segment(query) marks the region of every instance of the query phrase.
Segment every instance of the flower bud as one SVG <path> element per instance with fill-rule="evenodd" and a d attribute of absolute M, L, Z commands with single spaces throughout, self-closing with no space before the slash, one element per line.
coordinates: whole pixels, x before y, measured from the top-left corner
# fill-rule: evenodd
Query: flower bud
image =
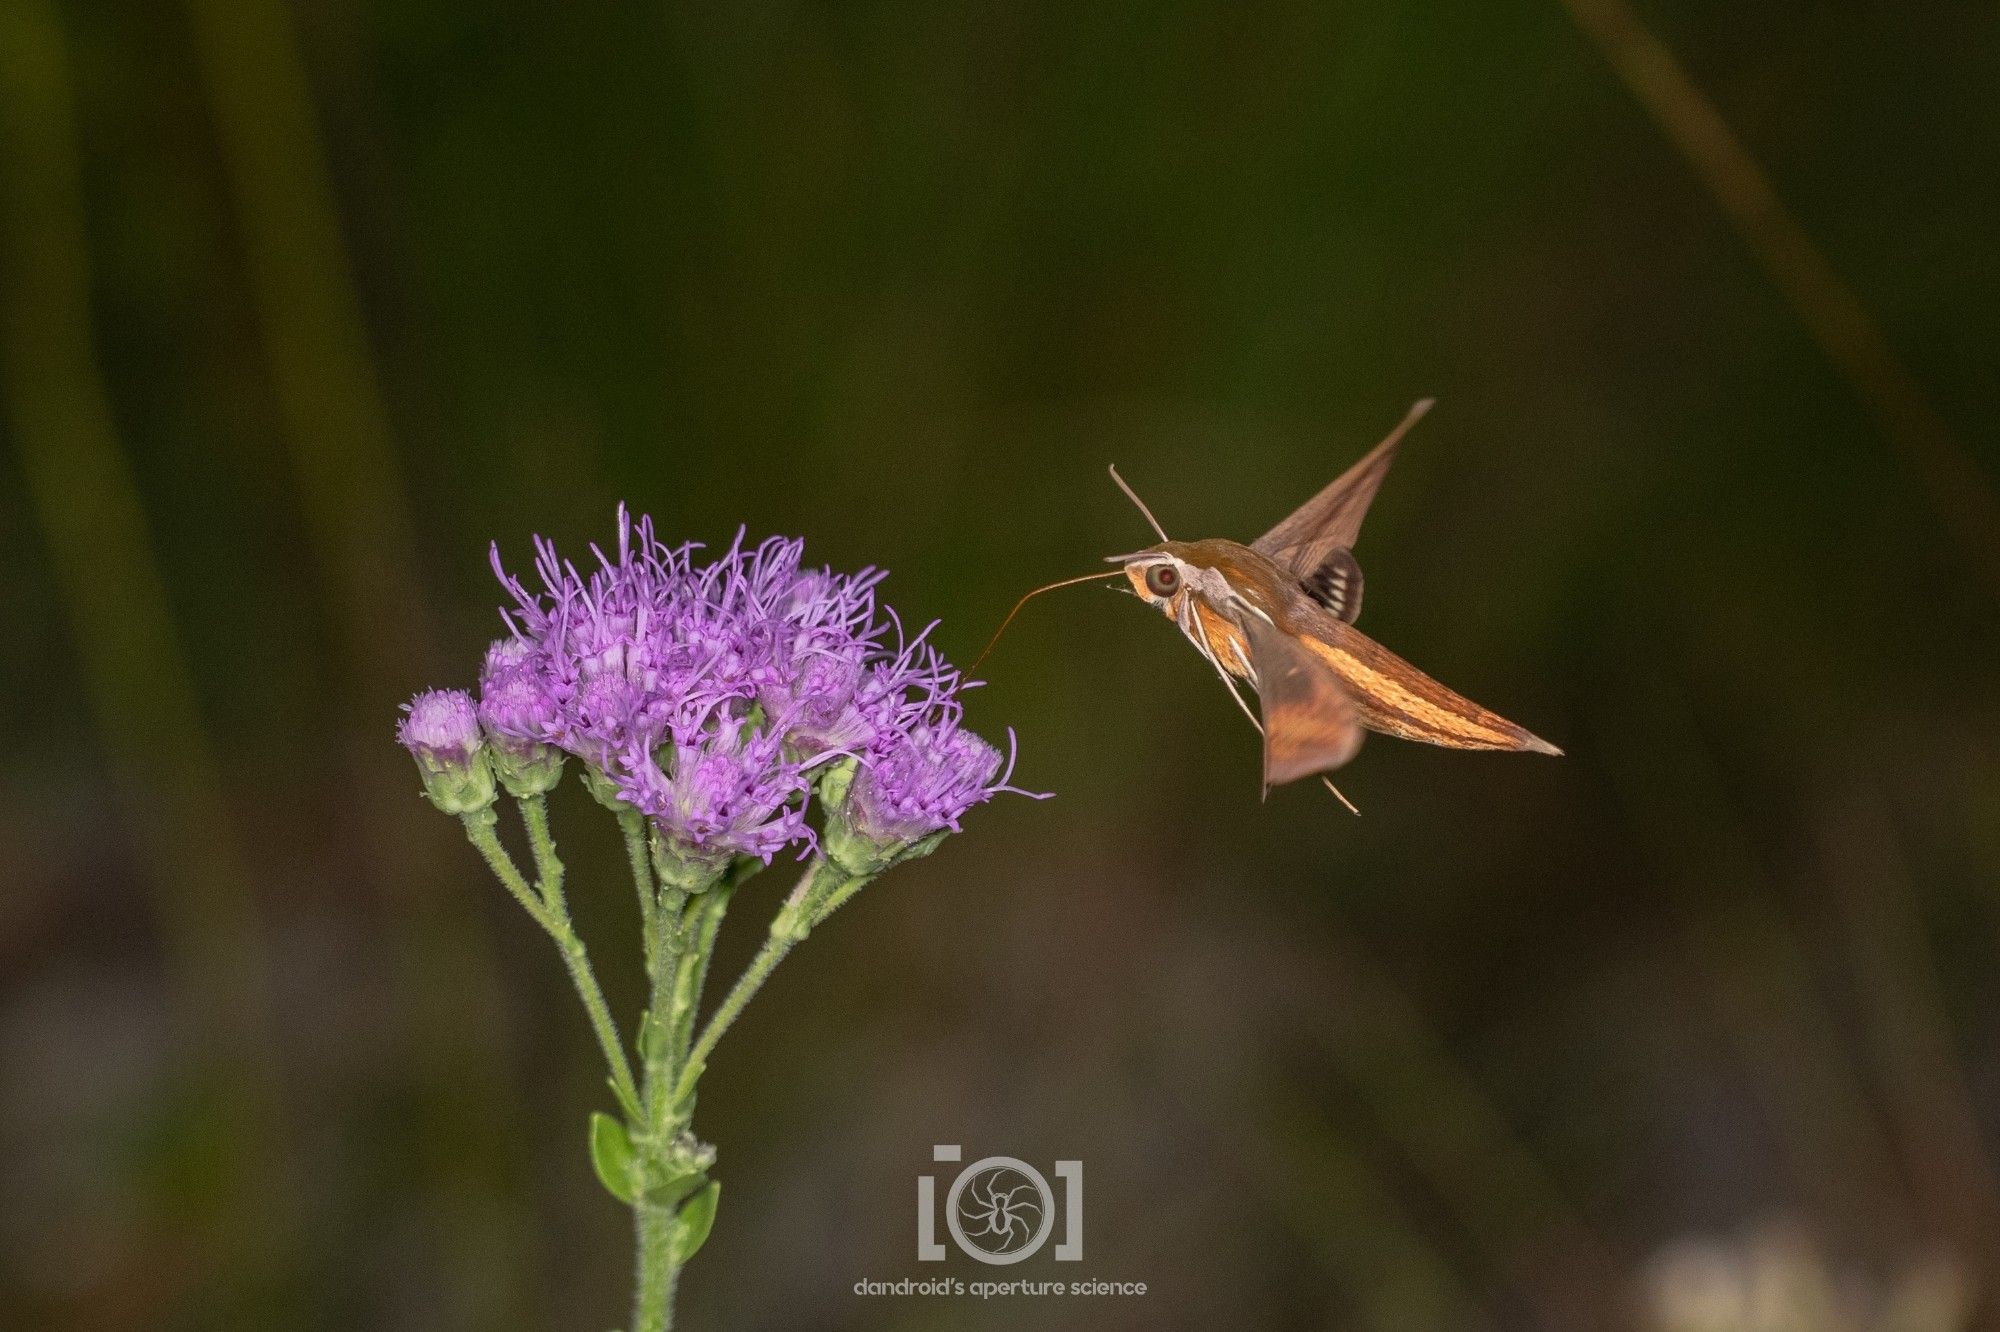
<path fill-rule="evenodd" d="M 526 671 L 489 672 L 482 687 L 478 713 L 488 740 L 492 766 L 502 786 L 513 796 L 524 797 L 546 793 L 558 784 L 563 770 L 564 753 L 540 739 L 554 726 L 555 704 Z M 495 645 L 496 652 L 508 641 Z"/>
<path fill-rule="evenodd" d="M 488 808 L 496 798 L 495 782 L 477 712 L 470 694 L 455 690 L 436 690 L 418 694 L 404 709 L 407 715 L 398 723 L 398 740 L 410 751 L 419 766 L 428 798 L 442 811 L 459 816 Z"/>

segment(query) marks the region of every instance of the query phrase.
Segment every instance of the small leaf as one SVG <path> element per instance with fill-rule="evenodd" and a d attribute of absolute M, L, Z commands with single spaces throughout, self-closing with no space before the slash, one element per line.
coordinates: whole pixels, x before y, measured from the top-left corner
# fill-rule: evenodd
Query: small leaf
<path fill-rule="evenodd" d="M 677 1264 L 684 1264 L 698 1252 L 708 1237 L 714 1221 L 719 1197 L 720 1181 L 712 1181 L 684 1205 L 677 1216 L 671 1243 L 674 1259 Z"/>
<path fill-rule="evenodd" d="M 643 1193 L 646 1204 L 664 1207 L 674 1207 L 692 1194 L 708 1180 L 704 1171 L 698 1169 L 671 1177 L 662 1182 L 648 1185 Z"/>
<path fill-rule="evenodd" d="M 589 1142 L 593 1165 L 600 1181 L 615 1198 L 628 1205 L 633 1204 L 638 1194 L 638 1169 L 628 1131 L 623 1123 L 602 1112 L 594 1112 L 590 1119 Z"/>

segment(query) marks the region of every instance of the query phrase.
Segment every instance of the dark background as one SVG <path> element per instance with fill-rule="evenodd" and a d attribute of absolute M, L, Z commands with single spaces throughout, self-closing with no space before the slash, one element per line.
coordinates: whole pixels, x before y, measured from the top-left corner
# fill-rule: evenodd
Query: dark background
<path fill-rule="evenodd" d="M 964 662 L 1019 592 L 1147 540 L 1103 470 L 1115 460 L 1177 537 L 1254 536 L 1435 393 L 1363 536 L 1368 632 L 1457 688 L 1569 749 L 1566 759 L 1458 754 L 1376 738 L 1342 777 L 1359 820 L 1307 784 L 1258 802 L 1256 739 L 1193 653 L 1156 615 L 1087 587 L 1034 603 L 987 666 L 972 723 L 1020 733 L 1020 781 L 1057 799 L 995 801 L 934 857 L 885 878 L 788 962 L 711 1066 L 698 1125 L 721 1150 L 721 1220 L 683 1288 L 686 1327 L 1672 1328 L 1745 1283 L 1777 1302 L 1773 1328 L 1931 1331 L 1998 1324 L 2000 813 L 1996 536 L 2000 16 L 1989 6 L 1666 0 L 1520 3 L 473 5 L 213 0 L 109 6 L 17 0 L 0 7 L 0 430 L 0 1326 L 56 1328 L 609 1328 L 626 1317 L 630 1224 L 590 1177 L 581 1128 L 610 1099 L 556 959 L 419 789 L 390 725 L 416 688 L 468 684 L 497 621 L 487 542 L 521 564 L 536 531 L 579 553 L 627 498 L 676 539 L 802 533 L 814 561 L 890 567 L 889 600 Z M 937 1143 L 1087 1166 L 1087 1261 L 949 1274 L 1146 1280 L 1146 1298 L 1038 1303 L 856 1298 L 853 1282 L 914 1274 L 913 1183 Z M 623 1016 L 639 1003 L 629 894 L 611 825 L 571 783 L 554 802 L 579 914 Z M 741 897 L 721 966 L 738 966 L 784 888 L 776 874 Z M 1866 1321 L 1820 1307 L 1826 1290 L 1917 1311 Z"/>

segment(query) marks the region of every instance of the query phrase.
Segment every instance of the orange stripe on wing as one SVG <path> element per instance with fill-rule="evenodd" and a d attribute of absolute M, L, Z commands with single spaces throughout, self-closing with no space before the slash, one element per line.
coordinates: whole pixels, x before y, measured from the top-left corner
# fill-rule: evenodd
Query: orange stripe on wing
<path fill-rule="evenodd" d="M 1559 752 L 1530 733 L 1448 689 L 1365 636 L 1328 616 L 1339 632 L 1304 635 L 1301 640 L 1343 680 L 1353 697 L 1365 727 L 1386 734 L 1452 748 Z M 1315 622 L 1316 631 L 1326 627 Z"/>

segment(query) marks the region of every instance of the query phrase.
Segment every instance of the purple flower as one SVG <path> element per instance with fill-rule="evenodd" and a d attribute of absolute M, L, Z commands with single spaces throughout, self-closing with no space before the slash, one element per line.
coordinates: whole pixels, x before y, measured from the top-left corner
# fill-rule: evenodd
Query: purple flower
<path fill-rule="evenodd" d="M 496 776 L 511 795 L 528 796 L 545 793 L 560 782 L 564 753 L 549 743 L 555 736 L 561 720 L 558 702 L 533 657 L 533 647 L 519 639 L 500 639 L 490 646 L 482 672 L 478 716 L 486 732 Z"/>
<path fill-rule="evenodd" d="M 495 796 L 494 781 L 475 704 L 469 694 L 456 690 L 436 690 L 417 694 L 407 706 L 396 736 L 417 761 L 430 800 L 446 813 L 461 814 L 476 812 L 491 805 Z"/>
<path fill-rule="evenodd" d="M 482 684 L 494 679 L 533 670 L 535 650 L 532 644 L 518 637 L 506 637 L 494 641 L 488 648 L 481 673 Z"/>
<path fill-rule="evenodd" d="M 624 755 L 615 775 L 622 797 L 651 818 L 668 848 L 681 858 L 714 871 L 739 854 L 769 860 L 779 851 L 810 836 L 803 815 L 811 784 L 800 766 L 783 758 L 781 737 L 773 732 L 732 727 L 692 742 L 670 744 L 664 756 L 640 752 Z"/>
<path fill-rule="evenodd" d="M 960 727 L 955 709 L 947 709 L 939 717 L 886 733 L 862 760 L 848 791 L 845 813 L 852 830 L 869 841 L 885 846 L 903 846 L 945 830 L 958 831 L 959 819 L 972 807 L 1011 787 L 1007 785 L 1013 766 L 1012 753 L 1005 757 L 982 738 Z"/>
<path fill-rule="evenodd" d="M 558 700 L 533 659 L 533 647 L 519 639 L 497 639 L 490 648 L 482 671 L 478 715 L 496 746 L 507 740 L 523 742 L 545 742 L 552 739 L 560 722 Z"/>
<path fill-rule="evenodd" d="M 803 566 L 803 542 L 777 537 L 749 547 L 741 534 L 714 559 L 693 544 L 671 547 L 656 539 L 650 518 L 634 521 L 621 506 L 615 550 L 593 549 L 587 573 L 537 538 L 534 589 L 505 571 L 494 548 L 493 568 L 515 603 L 502 614 L 513 634 L 488 651 L 479 709 L 498 755 L 537 742 L 583 758 L 598 781 L 651 818 L 665 847 L 691 863 L 720 865 L 736 855 L 769 858 L 789 847 L 811 847 L 804 811 L 818 776 L 849 758 L 880 771 L 867 807 L 890 829 L 951 827 L 968 806 L 993 793 L 999 753 L 957 725 L 957 698 L 967 683 L 925 641 L 928 630 L 909 639 L 875 594 L 885 574 L 869 568 L 853 575 Z"/>

